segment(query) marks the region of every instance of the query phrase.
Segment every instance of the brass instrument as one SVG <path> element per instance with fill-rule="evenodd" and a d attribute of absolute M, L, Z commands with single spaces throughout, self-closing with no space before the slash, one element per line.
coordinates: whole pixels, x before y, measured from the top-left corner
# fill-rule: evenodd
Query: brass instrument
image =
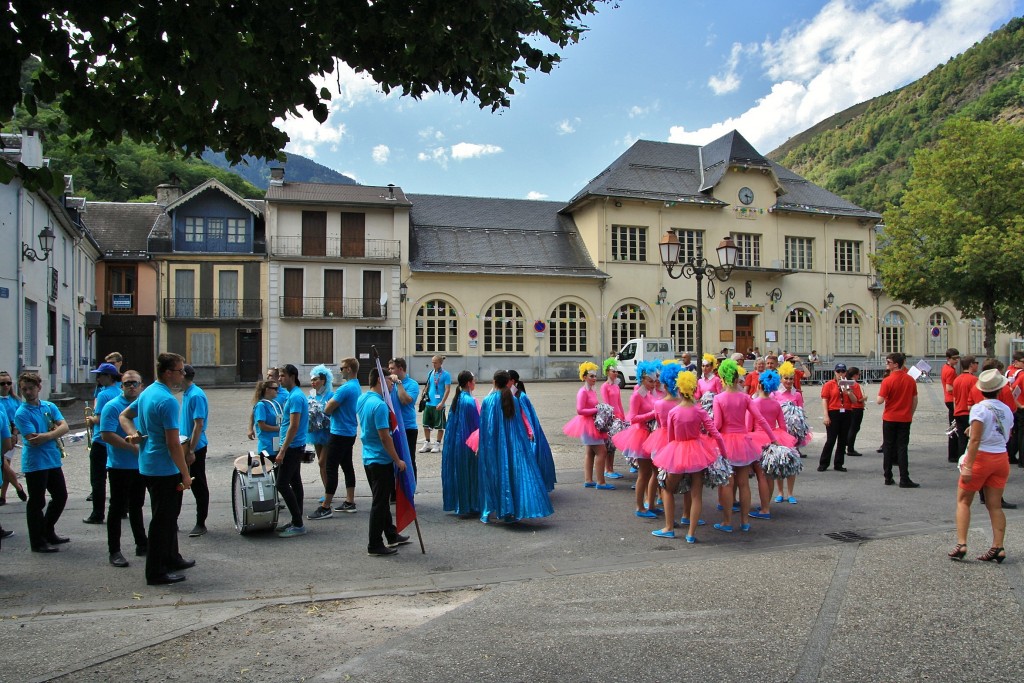
<path fill-rule="evenodd" d="M 93 427 L 89 419 L 95 415 L 94 409 L 87 399 L 84 403 L 84 413 L 86 420 L 86 447 L 88 452 L 91 448 L 93 441 Z"/>
<path fill-rule="evenodd" d="M 54 440 L 61 455 L 62 459 L 67 457 L 67 453 L 65 447 L 62 436 Z M 52 431 L 56 426 L 56 422 L 50 414 L 49 410 L 45 410 L 44 414 L 46 418 L 47 422 L 48 431 Z"/>

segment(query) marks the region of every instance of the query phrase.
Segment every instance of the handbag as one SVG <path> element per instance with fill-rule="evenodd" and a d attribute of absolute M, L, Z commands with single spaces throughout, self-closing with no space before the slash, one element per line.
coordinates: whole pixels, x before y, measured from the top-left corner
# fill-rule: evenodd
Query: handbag
<path fill-rule="evenodd" d="M 417 408 L 418 412 L 423 412 L 427 404 L 428 394 L 429 390 L 430 374 L 433 373 L 428 373 L 427 381 L 421 394 L 419 399 Z"/>

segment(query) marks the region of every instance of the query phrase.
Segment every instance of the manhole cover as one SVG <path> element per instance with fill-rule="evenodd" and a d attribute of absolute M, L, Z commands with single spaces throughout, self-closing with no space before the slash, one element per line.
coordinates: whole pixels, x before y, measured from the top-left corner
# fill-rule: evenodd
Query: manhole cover
<path fill-rule="evenodd" d="M 844 531 L 840 532 L 835 532 L 824 534 L 828 537 L 834 540 L 847 543 L 865 541 L 869 540 L 868 538 L 854 531 Z"/>

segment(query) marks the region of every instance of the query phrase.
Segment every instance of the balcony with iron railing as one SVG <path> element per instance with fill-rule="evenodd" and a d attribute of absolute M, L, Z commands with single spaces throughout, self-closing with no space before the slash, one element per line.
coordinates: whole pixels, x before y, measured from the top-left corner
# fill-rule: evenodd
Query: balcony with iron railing
<path fill-rule="evenodd" d="M 387 304 L 382 304 L 378 299 L 307 297 L 295 297 L 281 296 L 279 302 L 281 318 L 370 319 L 385 319 L 387 315 Z"/>
<path fill-rule="evenodd" d="M 338 238 L 312 239 L 299 236 L 278 236 L 271 239 L 271 251 L 273 256 L 284 257 L 326 258 L 394 262 L 399 262 L 401 255 L 401 244 L 399 240 L 368 239 L 359 241 L 349 241 Z"/>
<path fill-rule="evenodd" d="M 262 309 L 262 299 L 185 298 L 164 298 L 164 318 L 169 320 L 178 319 L 221 320 L 261 320 L 263 316 Z"/>

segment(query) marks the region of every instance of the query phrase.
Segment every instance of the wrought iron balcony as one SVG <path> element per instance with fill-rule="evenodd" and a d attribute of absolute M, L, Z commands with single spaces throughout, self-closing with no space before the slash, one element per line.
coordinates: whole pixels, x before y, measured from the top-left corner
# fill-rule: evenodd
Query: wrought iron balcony
<path fill-rule="evenodd" d="M 262 320 L 262 299 L 231 299 L 209 298 L 164 298 L 164 319 L 237 320 Z"/>
<path fill-rule="evenodd" d="M 364 319 L 385 319 L 387 315 L 387 304 L 382 305 L 378 299 L 348 298 L 302 297 L 294 297 L 282 296 L 279 302 L 281 318 Z"/>
<path fill-rule="evenodd" d="M 339 238 L 311 239 L 298 236 L 280 236 L 271 238 L 272 254 L 276 256 L 299 256 L 313 258 L 330 258 L 398 262 L 401 254 L 401 243 L 397 240 L 370 239 L 358 241 L 345 241 Z"/>

